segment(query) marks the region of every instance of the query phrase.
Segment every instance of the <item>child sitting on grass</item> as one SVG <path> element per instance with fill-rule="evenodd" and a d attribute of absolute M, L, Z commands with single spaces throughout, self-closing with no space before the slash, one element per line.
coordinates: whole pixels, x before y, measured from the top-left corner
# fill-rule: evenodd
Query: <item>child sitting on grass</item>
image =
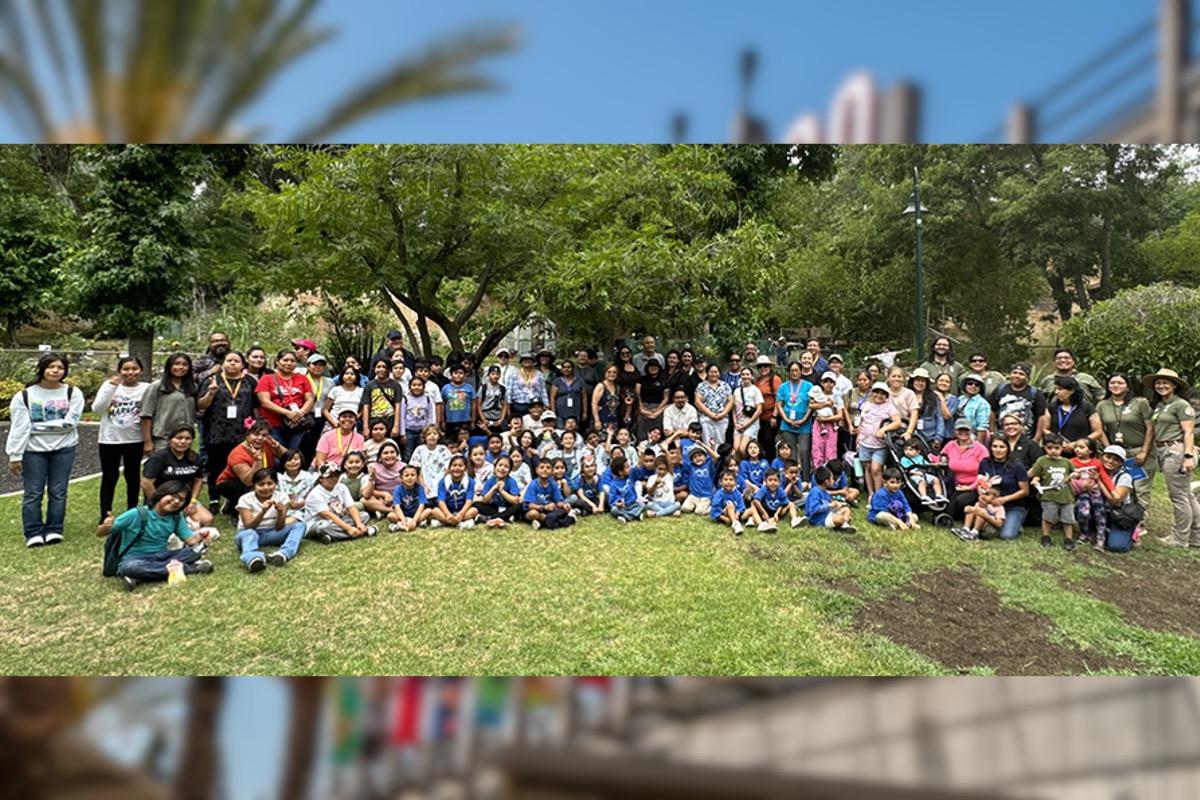
<path fill-rule="evenodd" d="M 629 467 L 629 463 L 619 452 L 614 455 L 604 481 L 604 492 L 611 514 L 621 523 L 640 520 L 645 508 L 639 501 L 635 480 Z"/>
<path fill-rule="evenodd" d="M 712 495 L 710 517 L 713 521 L 730 526 L 734 535 L 739 536 L 744 532 L 743 520 L 756 525 L 762 521 L 753 507 L 747 507 L 741 493 L 737 488 L 736 474 L 731 471 L 724 471 L 720 478 L 720 488 Z"/>
<path fill-rule="evenodd" d="M 1063 456 L 1064 439 L 1060 434 L 1049 433 L 1043 438 L 1044 455 L 1037 460 L 1029 471 L 1030 483 L 1039 492 L 1042 510 L 1042 532 L 1041 543 L 1044 548 L 1052 546 L 1051 530 L 1056 523 L 1062 523 L 1064 535 L 1063 548 L 1069 552 L 1074 550 L 1075 544 L 1073 535 L 1075 499 L 1068 479 L 1074 470 L 1071 461 Z"/>
<path fill-rule="evenodd" d="M 644 484 L 644 494 L 646 501 L 646 508 L 645 512 L 647 517 L 664 516 L 678 516 L 682 514 L 680 503 L 675 500 L 674 493 L 674 482 L 668 459 L 664 456 L 658 456 L 654 461 L 655 472 L 647 478 Z"/>
<path fill-rule="evenodd" d="M 833 484 L 829 491 L 833 498 L 840 501 L 853 508 L 857 506 L 857 501 L 860 495 L 860 489 L 850 486 L 845 463 L 842 459 L 835 459 L 825 464 L 833 476 Z"/>
<path fill-rule="evenodd" d="M 454 455 L 449 463 L 446 473 L 437 484 L 437 504 L 432 513 L 435 519 L 445 526 L 466 529 L 474 527 L 478 509 L 474 508 L 475 492 L 474 482 L 467 474 L 467 462 L 463 455 Z"/>
<path fill-rule="evenodd" d="M 787 494 L 782 485 L 779 472 L 770 468 L 764 475 L 763 485 L 754 495 L 752 501 L 754 509 L 761 519 L 758 528 L 759 532 L 771 532 L 777 530 L 779 521 L 787 514 L 793 529 L 804 523 L 804 517 L 798 513 L 796 504 L 788 499 Z M 756 445 L 753 439 L 749 444 Z"/>
<path fill-rule="evenodd" d="M 573 494 L 569 501 L 573 508 L 583 515 L 603 514 L 604 510 L 603 486 L 597 471 L 596 459 L 592 456 L 583 456 L 581 460 L 581 471 L 571 483 Z"/>
<path fill-rule="evenodd" d="M 304 517 L 307 524 L 307 536 L 323 544 L 376 535 L 376 528 L 366 524 L 363 516 L 356 507 L 348 489 L 339 482 L 341 471 L 340 465 L 328 461 L 319 469 L 317 484 L 309 491 L 304 504 Z"/>
<path fill-rule="evenodd" d="M 883 486 L 872 495 L 868 515 L 868 522 L 895 530 L 913 530 L 919 528 L 918 517 L 912 510 L 902 490 L 902 475 L 898 469 L 888 468 L 883 471 Z"/>
<path fill-rule="evenodd" d="M 684 513 L 694 513 L 698 515 L 708 514 L 711 509 L 711 499 L 716 489 L 713 473 L 715 466 L 714 458 L 716 454 L 700 441 L 696 441 L 688 454 L 686 474 L 688 494 L 681 504 L 681 508 Z"/>
<path fill-rule="evenodd" d="M 952 531 L 965 541 L 986 540 L 998 537 L 1000 527 L 1003 525 L 1006 513 L 1003 505 L 997 502 L 999 495 L 997 489 L 988 482 L 986 478 L 981 478 L 978 490 L 978 502 L 965 509 L 965 526 Z"/>
<path fill-rule="evenodd" d="M 550 460 L 542 459 L 537 465 L 535 478 L 527 487 L 523 495 L 525 518 L 530 521 L 535 530 L 541 528 L 554 529 L 571 526 L 576 519 L 567 512 L 571 509 L 564 501 L 558 485 L 551 476 L 552 466 Z"/>
<path fill-rule="evenodd" d="M 831 493 L 834 487 L 833 473 L 829 466 L 830 462 L 814 471 L 812 485 L 808 493 L 805 505 L 805 514 L 810 525 L 854 534 L 856 530 L 851 523 L 851 509 L 846 503 L 835 498 Z"/>
<path fill-rule="evenodd" d="M 406 465 L 401 470 L 399 483 L 393 491 L 391 508 L 388 513 L 388 530 L 392 532 L 412 531 L 426 522 L 431 514 L 424 488 L 420 481 L 417 468 L 412 465 Z"/>

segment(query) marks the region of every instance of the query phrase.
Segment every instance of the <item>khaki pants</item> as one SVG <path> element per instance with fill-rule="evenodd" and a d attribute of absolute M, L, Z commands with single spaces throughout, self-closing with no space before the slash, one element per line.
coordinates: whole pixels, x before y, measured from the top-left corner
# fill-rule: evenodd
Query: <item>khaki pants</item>
<path fill-rule="evenodd" d="M 705 515 L 709 513 L 711 509 L 711 500 L 708 498 L 704 498 L 689 494 L 683 502 L 681 508 L 684 513 L 694 513 L 698 515 Z"/>
<path fill-rule="evenodd" d="M 1191 488 L 1193 472 L 1180 472 L 1183 461 L 1184 446 L 1182 442 L 1155 447 L 1155 455 L 1164 478 L 1173 513 L 1173 526 L 1169 537 L 1174 544 L 1200 546 L 1200 502 Z"/>

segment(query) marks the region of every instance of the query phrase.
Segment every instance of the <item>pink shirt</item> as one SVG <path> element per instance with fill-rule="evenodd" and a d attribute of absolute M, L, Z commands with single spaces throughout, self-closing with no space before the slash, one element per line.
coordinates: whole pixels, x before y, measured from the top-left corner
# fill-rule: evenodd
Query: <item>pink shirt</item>
<path fill-rule="evenodd" d="M 346 454 L 353 451 L 363 451 L 364 440 L 361 434 L 354 432 L 348 435 L 341 433 L 339 429 L 333 429 L 323 434 L 318 442 L 316 452 L 325 454 L 327 462 L 341 464 Z"/>
<path fill-rule="evenodd" d="M 897 409 L 890 400 L 880 403 L 875 403 L 870 400 L 863 403 L 859 425 L 858 441 L 860 445 L 874 449 L 885 447 L 884 443 L 878 434 L 879 429 L 890 421 L 893 416 L 897 414 Z"/>
<path fill-rule="evenodd" d="M 964 450 L 955 440 L 944 444 L 942 452 L 948 466 L 954 476 L 956 489 L 973 491 L 977 481 L 981 462 L 989 457 L 988 448 L 977 442 L 971 442 Z"/>

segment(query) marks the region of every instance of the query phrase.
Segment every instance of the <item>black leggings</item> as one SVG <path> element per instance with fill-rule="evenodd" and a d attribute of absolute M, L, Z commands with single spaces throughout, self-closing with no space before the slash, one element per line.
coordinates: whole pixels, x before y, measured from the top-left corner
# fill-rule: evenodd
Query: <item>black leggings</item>
<path fill-rule="evenodd" d="M 207 479 L 208 487 L 208 494 L 210 503 L 220 498 L 217 485 L 217 479 L 228 464 L 229 455 L 236 447 L 238 443 L 217 443 L 209 442 L 206 447 L 208 462 L 208 475 Z"/>
<path fill-rule="evenodd" d="M 950 498 L 951 501 L 947 511 L 955 520 L 964 520 L 967 507 L 978 503 L 978 494 L 973 491 L 956 491 Z M 953 480 L 952 475 L 949 480 Z"/>
<path fill-rule="evenodd" d="M 235 506 L 242 496 L 253 489 L 253 487 L 248 487 L 236 478 L 224 481 L 216 486 L 216 496 L 226 501 L 225 507 L 222 512 L 229 512 L 232 516 Z"/>
<path fill-rule="evenodd" d="M 475 508 L 479 510 L 479 517 L 485 521 L 490 519 L 497 518 L 501 519 L 507 522 L 511 522 L 519 518 L 518 515 L 522 507 L 520 503 L 512 504 L 501 510 L 494 504 L 481 502 L 475 504 Z"/>
<path fill-rule="evenodd" d="M 99 457 L 101 469 L 101 480 L 99 498 L 101 522 L 108 512 L 116 511 L 113 507 L 115 492 L 123 462 L 127 498 L 126 509 L 138 508 L 139 503 L 141 467 L 143 452 L 143 443 L 137 442 L 128 444 L 99 444 Z"/>

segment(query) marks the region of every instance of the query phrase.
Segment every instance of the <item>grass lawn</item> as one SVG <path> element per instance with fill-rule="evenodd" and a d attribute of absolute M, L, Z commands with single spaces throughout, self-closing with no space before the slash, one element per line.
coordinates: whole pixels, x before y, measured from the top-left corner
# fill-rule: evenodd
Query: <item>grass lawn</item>
<path fill-rule="evenodd" d="M 1200 621 L 1194 613 L 1200 566 L 1200 551 L 1165 549 L 1152 539 L 1124 556 L 1041 548 L 1031 531 L 1013 543 L 963 543 L 942 529 L 895 533 L 868 526 L 860 509 L 856 536 L 805 527 L 733 538 L 729 531 L 699 518 L 659 520 L 621 526 L 610 518 L 588 519 L 565 531 L 534 531 L 524 525 L 498 530 L 429 530 L 327 546 L 306 542 L 294 563 L 253 576 L 240 567 L 229 530 L 210 552 L 217 570 L 178 587 L 146 586 L 131 595 L 100 575 L 101 542 L 93 536 L 97 480 L 72 484 L 65 544 L 27 551 L 20 536 L 19 497 L 0 499 L 0 662 L 4 674 L 733 674 L 1156 673 L 1200 673 Z M 1162 533 L 1169 510 L 1160 489 L 1151 518 L 1151 534 Z"/>

